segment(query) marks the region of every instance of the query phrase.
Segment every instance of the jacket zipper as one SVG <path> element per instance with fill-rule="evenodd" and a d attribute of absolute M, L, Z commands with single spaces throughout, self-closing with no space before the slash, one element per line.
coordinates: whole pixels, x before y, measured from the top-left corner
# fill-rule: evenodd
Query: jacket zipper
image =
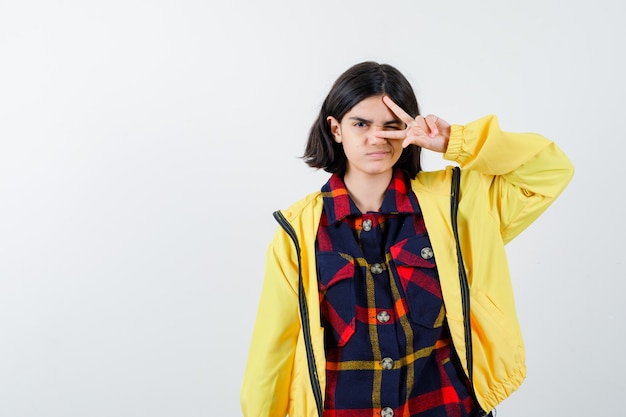
<path fill-rule="evenodd" d="M 457 254 L 458 268 L 460 280 L 461 298 L 463 311 L 465 334 L 466 353 L 467 361 L 468 377 L 473 388 L 472 374 L 473 376 L 473 365 L 471 360 L 472 356 L 472 345 L 470 321 L 470 308 L 469 285 L 461 253 L 457 221 L 458 204 L 459 200 L 460 178 L 460 169 L 455 166 L 452 179 L 451 210 L 451 218 L 453 231 L 455 239 Z"/>
<path fill-rule="evenodd" d="M 468 379 L 472 389 L 472 393 L 478 410 L 478 416 L 490 416 L 481 407 L 477 399 L 473 381 L 473 353 L 471 329 L 470 314 L 470 292 L 468 280 L 463 260 L 460 244 L 457 220 L 460 189 L 460 167 L 454 167 L 453 170 L 451 193 L 451 222 L 456 245 L 457 256 L 461 296 L 464 324 L 464 333 Z"/>
<path fill-rule="evenodd" d="M 299 310 L 306 351 L 309 375 L 314 397 L 316 404 L 319 416 L 323 416 L 323 406 L 321 389 L 315 359 L 313 352 L 312 345 L 308 308 L 302 277 L 301 252 L 300 246 L 295 231 L 291 225 L 280 211 L 276 211 L 272 214 L 276 220 L 289 236 L 294 243 L 298 260 L 298 286 Z"/>

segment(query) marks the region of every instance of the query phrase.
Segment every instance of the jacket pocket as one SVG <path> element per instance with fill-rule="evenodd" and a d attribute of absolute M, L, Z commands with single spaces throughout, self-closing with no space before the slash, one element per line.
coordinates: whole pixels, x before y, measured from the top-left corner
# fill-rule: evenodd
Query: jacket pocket
<path fill-rule="evenodd" d="M 524 347 L 520 327 L 515 316 L 505 315 L 489 297 L 480 290 L 473 290 L 471 304 L 471 318 L 474 365 L 474 381 L 477 393 L 487 402 L 486 406 L 491 407 L 508 397 L 522 382 L 526 373 Z"/>
<path fill-rule="evenodd" d="M 400 241 L 391 247 L 390 251 L 401 288 L 404 292 L 409 318 L 412 322 L 428 328 L 435 328 L 441 326 L 445 315 L 440 284 L 433 252 L 427 234 L 423 234 Z"/>
<path fill-rule="evenodd" d="M 339 252 L 319 252 L 317 256 L 318 279 L 323 325 L 327 328 L 326 335 L 332 345 L 344 346 L 355 332 L 355 322 L 356 304 L 355 300 L 354 275 L 355 270 L 353 257 Z"/>
<path fill-rule="evenodd" d="M 480 329 L 480 334 L 491 333 L 496 333 L 503 336 L 503 339 L 513 342 L 521 340 L 521 336 L 519 332 L 514 331 L 520 328 L 513 323 L 498 307 L 489 297 L 489 296 L 479 289 L 471 291 L 471 313 L 474 320 L 472 326 L 475 329 Z M 516 347 L 511 345 L 511 352 Z"/>

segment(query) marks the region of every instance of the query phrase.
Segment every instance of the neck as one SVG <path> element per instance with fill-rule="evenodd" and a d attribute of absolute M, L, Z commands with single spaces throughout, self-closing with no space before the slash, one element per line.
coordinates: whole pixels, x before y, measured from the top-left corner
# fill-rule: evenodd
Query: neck
<path fill-rule="evenodd" d="M 392 178 L 392 171 L 374 175 L 360 175 L 362 176 L 351 175 L 347 171 L 344 177 L 344 183 L 350 196 L 358 208 L 362 213 L 379 211 L 382 204 L 385 192 Z"/>

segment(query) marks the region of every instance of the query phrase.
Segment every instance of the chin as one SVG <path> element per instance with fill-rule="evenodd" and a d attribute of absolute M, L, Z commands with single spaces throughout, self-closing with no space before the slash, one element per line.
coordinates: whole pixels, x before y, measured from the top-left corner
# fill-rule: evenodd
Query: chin
<path fill-rule="evenodd" d="M 389 167 L 377 169 L 372 169 L 365 172 L 369 175 L 375 176 L 387 174 L 391 174 L 393 171 L 393 166 L 391 167 Z"/>

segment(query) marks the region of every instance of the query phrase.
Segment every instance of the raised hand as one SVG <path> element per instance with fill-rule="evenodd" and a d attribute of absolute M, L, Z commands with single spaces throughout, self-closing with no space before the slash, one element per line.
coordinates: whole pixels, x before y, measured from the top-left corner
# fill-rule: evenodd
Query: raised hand
<path fill-rule="evenodd" d="M 413 118 L 387 96 L 383 96 L 383 101 L 392 112 L 407 126 L 405 130 L 396 131 L 392 130 L 382 130 L 375 133 L 377 137 L 396 140 L 403 140 L 402 147 L 405 148 L 412 144 L 432 151 L 444 153 L 447 148 L 450 132 L 450 124 L 434 115 L 420 116 Z"/>

